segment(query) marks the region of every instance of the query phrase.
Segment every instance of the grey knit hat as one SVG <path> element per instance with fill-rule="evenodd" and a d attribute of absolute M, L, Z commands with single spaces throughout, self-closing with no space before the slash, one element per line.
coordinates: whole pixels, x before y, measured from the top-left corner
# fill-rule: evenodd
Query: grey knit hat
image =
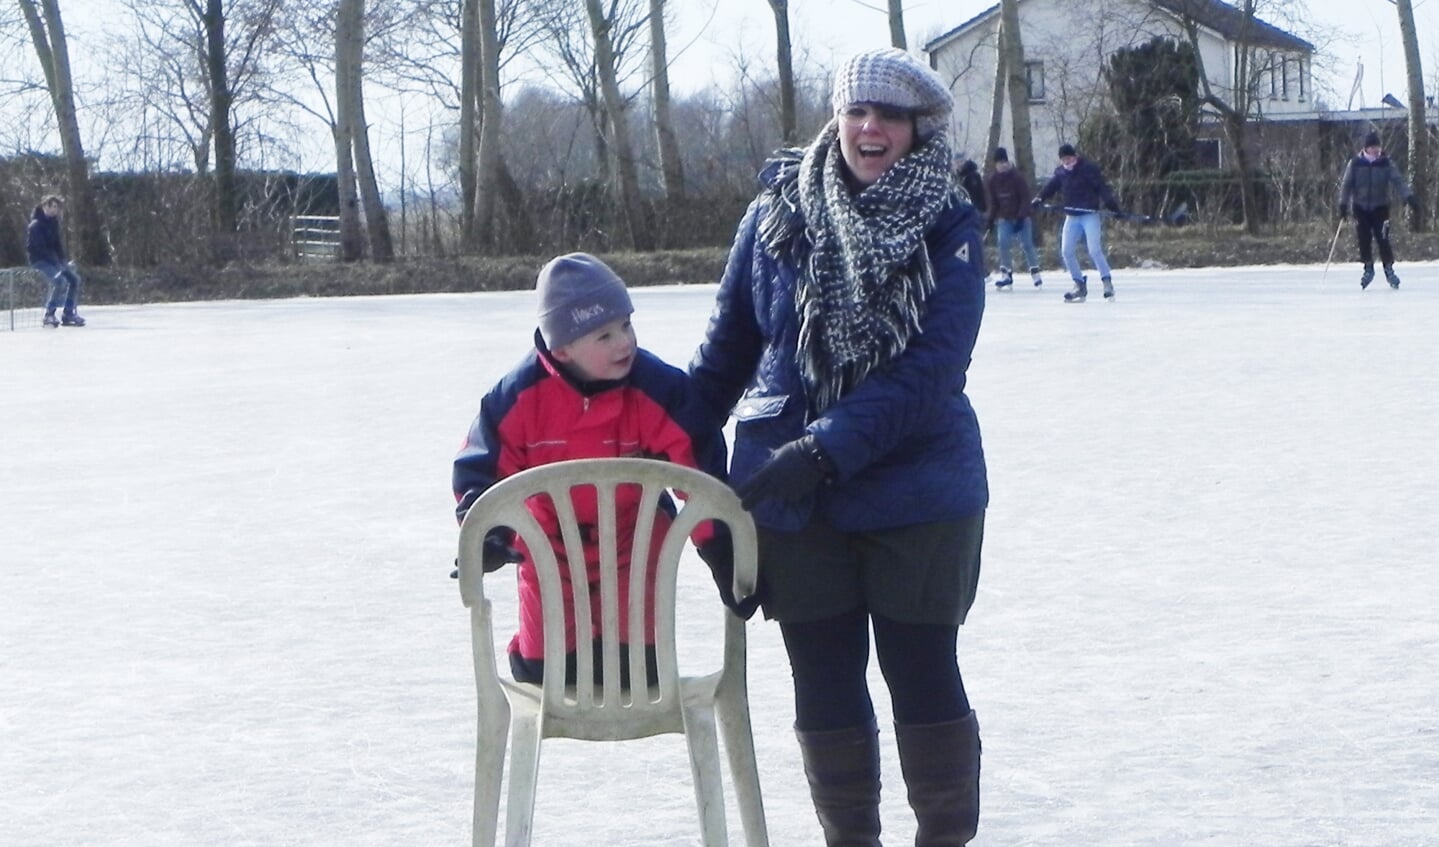
<path fill-rule="evenodd" d="M 554 258 L 540 270 L 537 281 L 539 329 L 547 347 L 552 350 L 569 344 L 605 324 L 632 314 L 634 309 L 624 283 L 614 271 L 599 259 L 586 253 L 571 253 Z"/>
<path fill-rule="evenodd" d="M 953 97 L 938 75 L 912 55 L 898 48 L 886 47 L 860 53 L 848 59 L 835 73 L 831 104 L 836 111 L 857 103 L 874 103 L 898 107 L 915 113 L 917 135 L 920 141 L 947 130 L 953 106 Z"/>

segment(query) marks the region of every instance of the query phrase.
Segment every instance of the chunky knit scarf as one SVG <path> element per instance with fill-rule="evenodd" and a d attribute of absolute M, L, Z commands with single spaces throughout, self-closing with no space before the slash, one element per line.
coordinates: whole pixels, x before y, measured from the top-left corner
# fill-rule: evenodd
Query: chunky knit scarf
<path fill-rule="evenodd" d="M 806 151 L 783 151 L 771 164 L 775 174 L 768 185 L 773 199 L 759 226 L 759 239 L 767 253 L 798 268 L 796 303 L 799 319 L 798 362 L 813 414 L 821 413 L 875 370 L 901 354 L 919 326 L 935 282 L 923 236 L 952 197 L 951 153 L 942 135 L 935 135 L 893 165 L 873 184 L 854 194 L 847 183 L 834 120 Z"/>

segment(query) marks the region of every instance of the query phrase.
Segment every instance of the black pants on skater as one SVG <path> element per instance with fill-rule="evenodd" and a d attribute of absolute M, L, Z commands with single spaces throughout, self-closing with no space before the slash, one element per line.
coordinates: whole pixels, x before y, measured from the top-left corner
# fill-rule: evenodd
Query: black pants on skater
<path fill-rule="evenodd" d="M 1370 208 L 1355 206 L 1354 211 L 1356 234 L 1359 246 L 1361 262 L 1367 267 L 1373 267 L 1373 242 L 1377 239 L 1381 263 L 1386 269 L 1394 264 L 1394 256 L 1390 239 L 1391 224 L 1389 205 L 1382 205 Z"/>

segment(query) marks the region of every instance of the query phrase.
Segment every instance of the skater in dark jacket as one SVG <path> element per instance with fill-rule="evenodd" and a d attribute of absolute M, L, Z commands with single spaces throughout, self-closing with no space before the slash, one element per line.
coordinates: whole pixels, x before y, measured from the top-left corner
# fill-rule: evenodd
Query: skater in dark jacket
<path fill-rule="evenodd" d="M 1013 241 L 1018 237 L 1034 286 L 1042 285 L 1041 270 L 1032 232 L 1031 210 L 1028 201 L 1031 196 L 1030 186 L 1024 176 L 1011 165 L 1006 148 L 997 147 L 994 154 L 994 169 L 986 179 L 985 188 L 987 199 L 986 208 L 996 233 L 999 265 L 999 278 L 994 285 L 1001 289 L 1009 288 L 1013 281 L 1011 258 Z"/>
<path fill-rule="evenodd" d="M 1417 208 L 1418 198 L 1383 151 L 1379 134 L 1372 131 L 1364 137 L 1362 150 L 1349 160 L 1340 182 L 1339 211 L 1341 219 L 1347 217 L 1352 211 L 1363 270 L 1360 282 L 1362 290 L 1374 279 L 1373 242 L 1377 240 L 1384 274 L 1391 287 L 1397 289 L 1401 281 L 1393 269 L 1394 257 L 1390 236 L 1390 188 L 1412 208 Z"/>
<path fill-rule="evenodd" d="M 946 133 L 952 108 L 950 91 L 932 70 L 901 49 L 885 48 L 852 56 L 837 72 L 832 93 L 833 117 L 806 149 L 781 151 L 761 173 L 761 189 L 738 227 L 705 338 L 690 369 L 717 422 L 736 416 L 731 478 L 759 529 L 760 570 L 769 590 L 761 608 L 780 626 L 795 685 L 795 728 L 814 805 L 827 845 L 879 845 L 879 735 L 867 675 L 872 641 L 890 695 L 901 771 L 918 824 L 918 847 L 966 844 L 975 834 L 979 812 L 980 733 L 957 664 L 956 639 L 975 595 L 988 490 L 979 425 L 963 389 L 984 306 L 981 216 L 955 190 Z"/>
<path fill-rule="evenodd" d="M 1032 202 L 1032 206 L 1038 207 L 1057 192 L 1061 198 L 1065 219 L 1061 241 L 1061 254 L 1075 287 L 1064 295 L 1065 302 L 1084 302 L 1087 296 L 1087 278 L 1083 274 L 1077 255 L 1078 241 L 1083 238 L 1096 270 L 1100 275 L 1106 300 L 1114 297 L 1110 268 L 1102 245 L 1103 223 L 1101 208 L 1118 213 L 1120 208 L 1099 167 L 1090 161 L 1078 156 L 1073 145 L 1066 143 L 1058 148 L 1060 165 Z"/>
<path fill-rule="evenodd" d="M 958 178 L 961 186 L 965 191 L 971 203 L 982 213 L 987 211 L 987 201 L 984 182 L 976 162 L 971 159 L 965 158 L 960 165 L 958 171 Z"/>
<path fill-rule="evenodd" d="M 29 263 L 43 274 L 51 285 L 45 306 L 43 325 L 52 328 L 60 326 L 81 327 L 87 322 L 76 312 L 83 284 L 64 248 L 60 226 L 64 203 L 63 198 L 50 194 L 35 208 L 27 232 L 27 252 Z M 55 313 L 63 304 L 63 311 L 58 319 Z"/>

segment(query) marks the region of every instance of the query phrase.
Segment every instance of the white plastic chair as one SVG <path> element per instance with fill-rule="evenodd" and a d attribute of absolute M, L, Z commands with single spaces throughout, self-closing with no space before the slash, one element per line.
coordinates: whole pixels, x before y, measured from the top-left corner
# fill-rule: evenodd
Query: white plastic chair
<path fill-rule="evenodd" d="M 676 573 L 688 536 L 701 521 L 714 519 L 727 525 L 734 540 L 734 595 L 744 597 L 754 593 L 757 569 L 754 523 L 729 487 L 705 473 L 654 459 L 570 460 L 530 469 L 498 482 L 474 503 L 460 527 L 459 578 L 463 602 L 470 610 L 478 705 L 473 845 L 493 847 L 496 843 L 507 728 L 511 747 L 505 847 L 530 845 L 541 740 L 556 737 L 603 741 L 632 739 L 667 733 L 685 734 L 705 847 L 728 845 L 716 729 L 717 713 L 747 847 L 768 845 L 747 700 L 745 623 L 710 593 L 713 614 L 724 616 L 723 666 L 706 675 L 679 677 L 675 631 Z M 490 605 L 483 588 L 482 544 L 493 527 L 510 527 L 524 540 L 539 574 L 544 622 L 545 664 L 543 685 L 521 684 L 499 674 Z M 628 650 L 635 687 L 621 688 L 615 493 L 617 485 L 643 486 L 632 552 Z M 598 677 L 593 666 L 590 588 L 584 573 L 581 533 L 570 499 L 574 486 L 591 487 L 599 503 L 600 593 L 602 658 Z M 578 569 L 572 584 L 576 622 L 575 684 L 565 684 L 566 655 L 559 567 L 549 539 L 525 505 L 535 495 L 549 496 L 560 519 L 567 560 Z M 656 507 L 668 488 L 681 492 L 680 511 L 663 539 L 657 563 L 654 597 L 655 646 L 659 684 L 645 687 L 644 582 Z M 513 573 L 505 569 L 505 585 L 513 586 Z"/>

